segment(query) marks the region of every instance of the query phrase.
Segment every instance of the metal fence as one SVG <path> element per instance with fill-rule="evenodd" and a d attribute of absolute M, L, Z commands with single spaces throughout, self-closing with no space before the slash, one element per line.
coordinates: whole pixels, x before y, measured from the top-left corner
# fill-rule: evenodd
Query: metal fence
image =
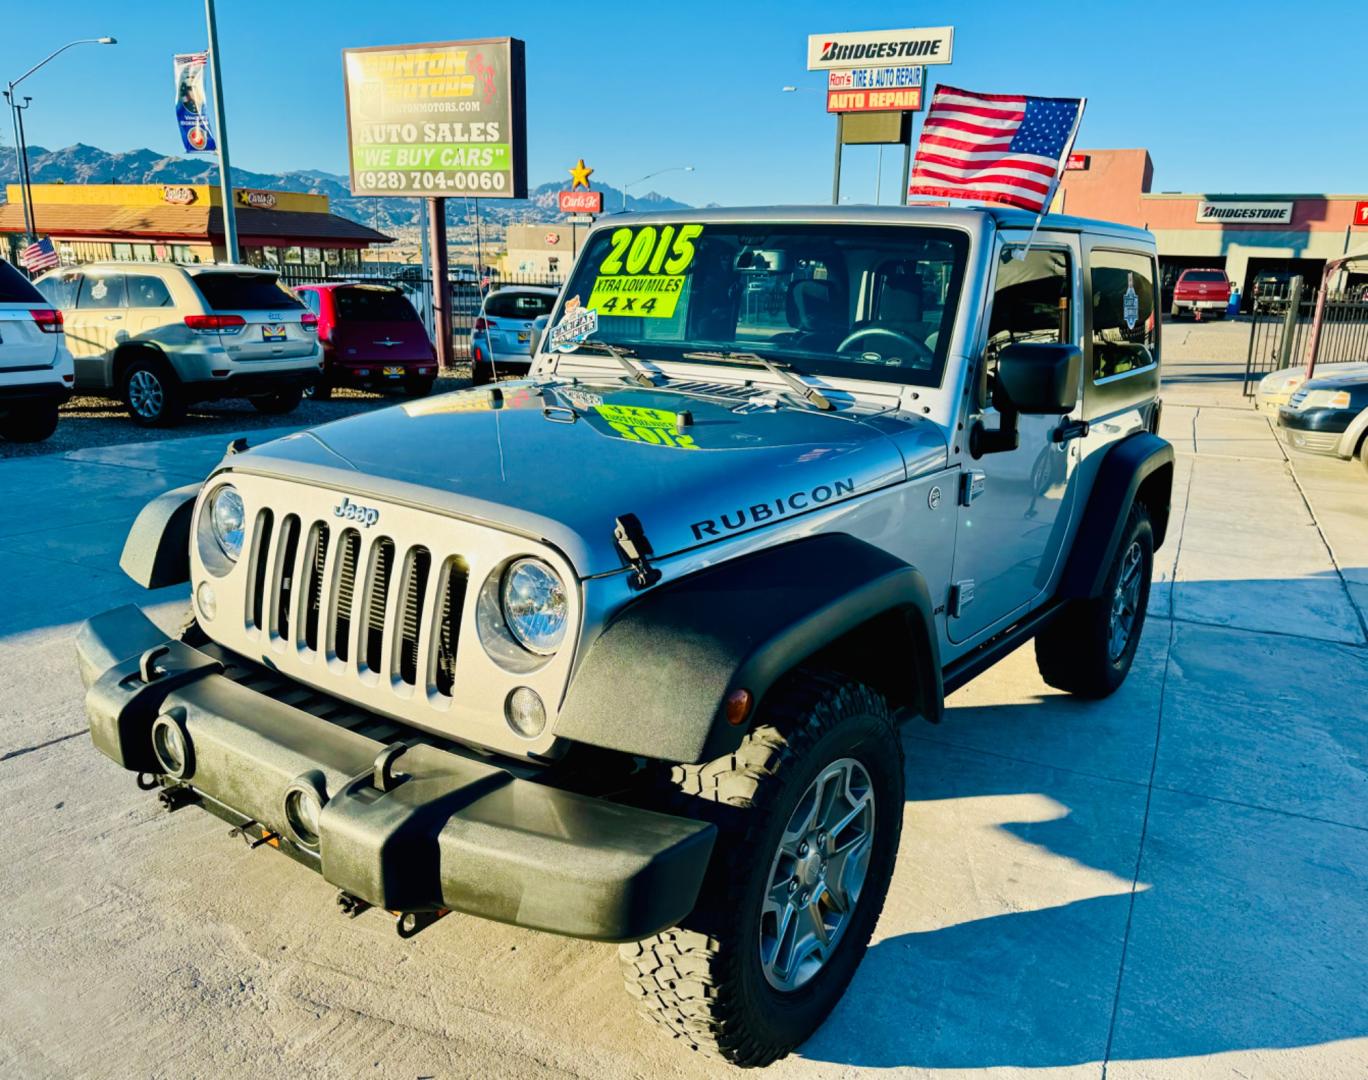
<path fill-rule="evenodd" d="M 281 283 L 291 287 L 307 284 L 362 282 L 392 285 L 401 289 L 408 297 L 422 318 L 430 336 L 433 332 L 432 313 L 432 281 L 419 266 L 371 264 L 349 271 L 316 264 L 287 264 L 279 267 Z M 447 278 L 451 301 L 454 353 L 459 357 L 469 357 L 471 331 L 486 293 L 514 286 L 531 285 L 558 288 L 564 283 L 560 278 L 547 275 L 526 274 L 510 275 L 489 274 L 480 277 L 473 266 L 454 266 Z"/>
<path fill-rule="evenodd" d="M 1244 386 L 1244 396 L 1253 396 L 1260 378 L 1274 370 L 1311 363 L 1313 348 L 1317 364 L 1347 361 L 1368 361 L 1368 294 L 1361 285 L 1348 292 L 1327 293 L 1321 306 L 1319 332 L 1315 330 L 1318 290 L 1298 276 L 1277 289 L 1265 288 L 1255 302 L 1252 314 Z"/>

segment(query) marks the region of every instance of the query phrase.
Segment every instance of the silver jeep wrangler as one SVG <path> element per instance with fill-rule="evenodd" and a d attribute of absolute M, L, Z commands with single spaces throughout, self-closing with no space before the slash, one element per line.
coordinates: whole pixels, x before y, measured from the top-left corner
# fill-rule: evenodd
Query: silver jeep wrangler
<path fill-rule="evenodd" d="M 1154 554 L 1168 526 L 1173 452 L 1158 435 L 1160 339 L 1154 238 L 1119 225 L 1049 216 L 1033 238 L 1031 216 L 1008 209 L 912 207 L 727 210 L 607 218 L 593 230 L 535 348 L 530 378 L 374 411 L 248 449 L 239 442 L 202 485 L 162 495 L 139 515 L 121 565 L 147 588 L 189 582 L 194 619 L 172 640 L 132 606 L 90 619 L 78 640 L 93 742 L 173 810 L 193 803 L 326 877 L 349 915 L 372 906 L 394 914 L 405 937 L 454 910 L 555 933 L 619 942 L 627 987 L 642 1013 L 682 1039 L 741 1065 L 765 1065 L 804 1041 L 831 1011 L 863 956 L 888 888 L 905 810 L 901 723 L 940 722 L 946 695 L 1031 638 L 1044 680 L 1086 698 L 1111 694 L 1128 674 L 1144 622 Z"/>

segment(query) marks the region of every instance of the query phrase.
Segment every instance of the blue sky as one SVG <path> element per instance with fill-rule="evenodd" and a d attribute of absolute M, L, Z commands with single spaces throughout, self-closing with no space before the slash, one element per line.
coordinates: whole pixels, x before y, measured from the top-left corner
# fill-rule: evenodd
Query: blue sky
<path fill-rule="evenodd" d="M 829 201 L 834 123 L 819 92 L 781 93 L 785 83 L 817 88 L 823 80 L 804 69 L 807 33 L 954 24 L 955 62 L 927 73 L 972 90 L 1089 97 L 1079 147 L 1148 147 L 1155 161 L 1155 190 L 1277 192 L 1368 192 L 1368 114 L 1356 85 L 1362 66 L 1361 3 L 1096 3 L 815 3 L 699 2 L 629 6 L 603 2 L 461 4 L 423 0 L 218 0 L 234 164 L 256 169 L 319 168 L 344 172 L 346 156 L 340 53 L 342 47 L 509 35 L 527 41 L 530 182 L 559 179 L 580 155 L 596 169 L 595 178 L 619 185 L 657 169 L 693 163 L 695 173 L 671 173 L 647 185 L 694 204 Z M 28 81 L 30 141 L 55 148 L 79 141 L 116 151 L 142 147 L 179 152 L 172 103 L 171 55 L 204 47 L 203 6 L 194 0 L 139 0 L 135 3 L 15 0 L 6 4 L 0 43 L 0 82 L 13 77 L 72 37 L 115 35 L 119 46 L 74 48 Z M 876 151 L 848 147 L 844 190 L 856 201 L 874 201 Z M 893 149 L 884 153 L 883 200 L 895 200 L 901 162 Z"/>

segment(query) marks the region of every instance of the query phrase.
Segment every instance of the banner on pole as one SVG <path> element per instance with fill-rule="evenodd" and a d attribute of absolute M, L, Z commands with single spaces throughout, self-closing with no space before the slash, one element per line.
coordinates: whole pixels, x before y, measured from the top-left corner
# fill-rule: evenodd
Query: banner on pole
<path fill-rule="evenodd" d="M 207 112 L 206 72 L 207 68 L 207 53 L 177 54 L 174 58 L 177 120 L 185 151 L 192 153 L 212 153 L 217 151 Z"/>

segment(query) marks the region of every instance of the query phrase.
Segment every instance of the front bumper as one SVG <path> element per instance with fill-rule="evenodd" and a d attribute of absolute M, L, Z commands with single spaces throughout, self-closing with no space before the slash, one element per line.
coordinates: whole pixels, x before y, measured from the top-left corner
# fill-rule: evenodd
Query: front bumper
<path fill-rule="evenodd" d="M 1344 410 L 1317 408 L 1298 410 L 1285 405 L 1278 408 L 1278 425 L 1283 430 L 1284 438 L 1289 445 L 1314 453 L 1338 456 L 1350 456 L 1341 449 L 1344 433 L 1357 415 L 1354 410 Z"/>
<path fill-rule="evenodd" d="M 570 936 L 615 941 L 639 940 L 678 922 L 693 908 L 716 835 L 712 825 L 563 790 L 472 753 L 420 741 L 414 732 L 386 723 L 361 728 L 319 717 L 230 679 L 214 656 L 167 637 L 136 607 L 122 606 L 84 624 L 76 642 L 95 747 L 128 770 L 159 777 L 158 784 L 179 793 L 173 802 L 197 801 L 205 808 L 320 873 L 345 893 L 395 913 L 456 911 Z M 300 841 L 284 812 L 286 790 L 303 783 L 325 794 L 315 851 Z M 190 748 L 182 777 L 170 777 L 152 749 L 151 726 L 162 715 L 179 725 Z"/>

